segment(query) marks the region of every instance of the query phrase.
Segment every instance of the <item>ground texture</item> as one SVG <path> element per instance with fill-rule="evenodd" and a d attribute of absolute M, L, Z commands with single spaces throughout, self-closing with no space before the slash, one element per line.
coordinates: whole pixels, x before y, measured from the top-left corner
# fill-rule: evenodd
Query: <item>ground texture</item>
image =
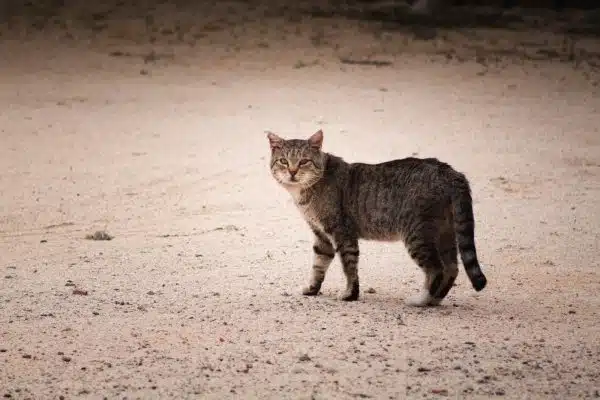
<path fill-rule="evenodd" d="M 331 17 L 311 19 L 298 11 L 222 2 L 212 7 L 197 5 L 155 5 L 142 12 L 99 2 L 93 14 L 73 7 L 50 13 L 44 9 L 4 21 L 0 37 L 0 393 L 8 398 L 271 398 L 275 399 L 430 398 L 592 398 L 600 396 L 599 296 L 600 288 L 600 83 L 594 38 L 565 39 L 564 35 L 479 29 L 417 31 L 396 29 L 385 24 Z M 442 307 L 410 309 L 402 301 L 417 291 L 423 279 L 401 244 L 363 243 L 360 262 L 361 300 L 350 304 L 336 300 L 345 285 L 338 260 L 332 265 L 321 296 L 306 299 L 299 292 L 308 279 L 312 254 L 309 231 L 288 196 L 269 176 L 267 129 L 286 137 L 307 137 L 321 127 L 325 134 L 324 148 L 351 161 L 374 162 L 409 156 L 439 157 L 470 177 L 475 201 L 477 246 L 490 285 L 476 294 L 463 273 Z M 101 229 L 114 237 L 111 241 L 85 239 Z"/>

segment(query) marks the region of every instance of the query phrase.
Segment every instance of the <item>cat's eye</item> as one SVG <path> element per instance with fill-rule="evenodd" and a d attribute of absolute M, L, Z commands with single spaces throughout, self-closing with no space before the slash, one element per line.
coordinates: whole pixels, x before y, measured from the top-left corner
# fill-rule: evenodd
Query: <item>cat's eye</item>
<path fill-rule="evenodd" d="M 288 161 L 284 158 L 281 158 L 277 161 L 283 165 L 288 165 Z"/>
<path fill-rule="evenodd" d="M 308 159 L 302 159 L 299 161 L 299 165 L 302 166 L 306 165 L 312 161 Z"/>

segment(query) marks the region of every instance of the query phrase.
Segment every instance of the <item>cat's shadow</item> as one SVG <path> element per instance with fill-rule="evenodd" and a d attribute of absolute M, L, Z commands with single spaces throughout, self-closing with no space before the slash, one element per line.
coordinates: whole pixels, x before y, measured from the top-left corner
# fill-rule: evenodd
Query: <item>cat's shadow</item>
<path fill-rule="evenodd" d="M 455 314 L 459 314 L 464 311 L 473 311 L 479 308 L 475 302 L 484 306 L 484 310 L 488 310 L 484 302 L 479 302 L 477 298 L 471 297 L 464 298 L 450 295 L 440 304 L 435 306 L 417 307 L 406 304 L 406 300 L 415 294 L 409 291 L 395 295 L 391 293 L 362 293 L 357 301 L 344 301 L 340 299 L 341 291 L 331 290 L 321 291 L 317 296 L 302 296 L 307 300 L 324 303 L 330 306 L 348 307 L 353 309 L 366 307 L 370 309 L 377 308 L 384 310 L 407 310 L 412 313 L 419 314 L 438 313 L 443 312 L 444 315 Z"/>

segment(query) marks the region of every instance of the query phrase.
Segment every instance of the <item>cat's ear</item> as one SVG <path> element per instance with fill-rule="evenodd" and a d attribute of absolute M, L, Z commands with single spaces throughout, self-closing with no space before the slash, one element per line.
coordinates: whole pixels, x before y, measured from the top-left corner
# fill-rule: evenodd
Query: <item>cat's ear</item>
<path fill-rule="evenodd" d="M 320 150 L 322 145 L 323 139 L 323 134 L 322 130 L 319 130 L 308 139 L 310 146 L 316 149 Z"/>
<path fill-rule="evenodd" d="M 271 149 L 274 150 L 278 148 L 281 148 L 283 143 L 284 139 L 269 131 L 266 131 L 268 139 L 269 139 Z"/>

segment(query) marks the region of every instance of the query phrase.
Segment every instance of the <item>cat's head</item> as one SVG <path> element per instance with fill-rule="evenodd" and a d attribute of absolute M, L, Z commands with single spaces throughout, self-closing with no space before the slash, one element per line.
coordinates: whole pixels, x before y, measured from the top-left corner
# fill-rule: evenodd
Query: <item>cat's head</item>
<path fill-rule="evenodd" d="M 321 179 L 324 173 L 326 156 L 321 150 L 323 139 L 323 132 L 320 130 L 306 140 L 296 139 L 284 139 L 271 132 L 267 132 L 271 150 L 271 172 L 273 176 L 280 184 L 289 189 L 297 188 L 304 189 L 309 188 Z"/>

